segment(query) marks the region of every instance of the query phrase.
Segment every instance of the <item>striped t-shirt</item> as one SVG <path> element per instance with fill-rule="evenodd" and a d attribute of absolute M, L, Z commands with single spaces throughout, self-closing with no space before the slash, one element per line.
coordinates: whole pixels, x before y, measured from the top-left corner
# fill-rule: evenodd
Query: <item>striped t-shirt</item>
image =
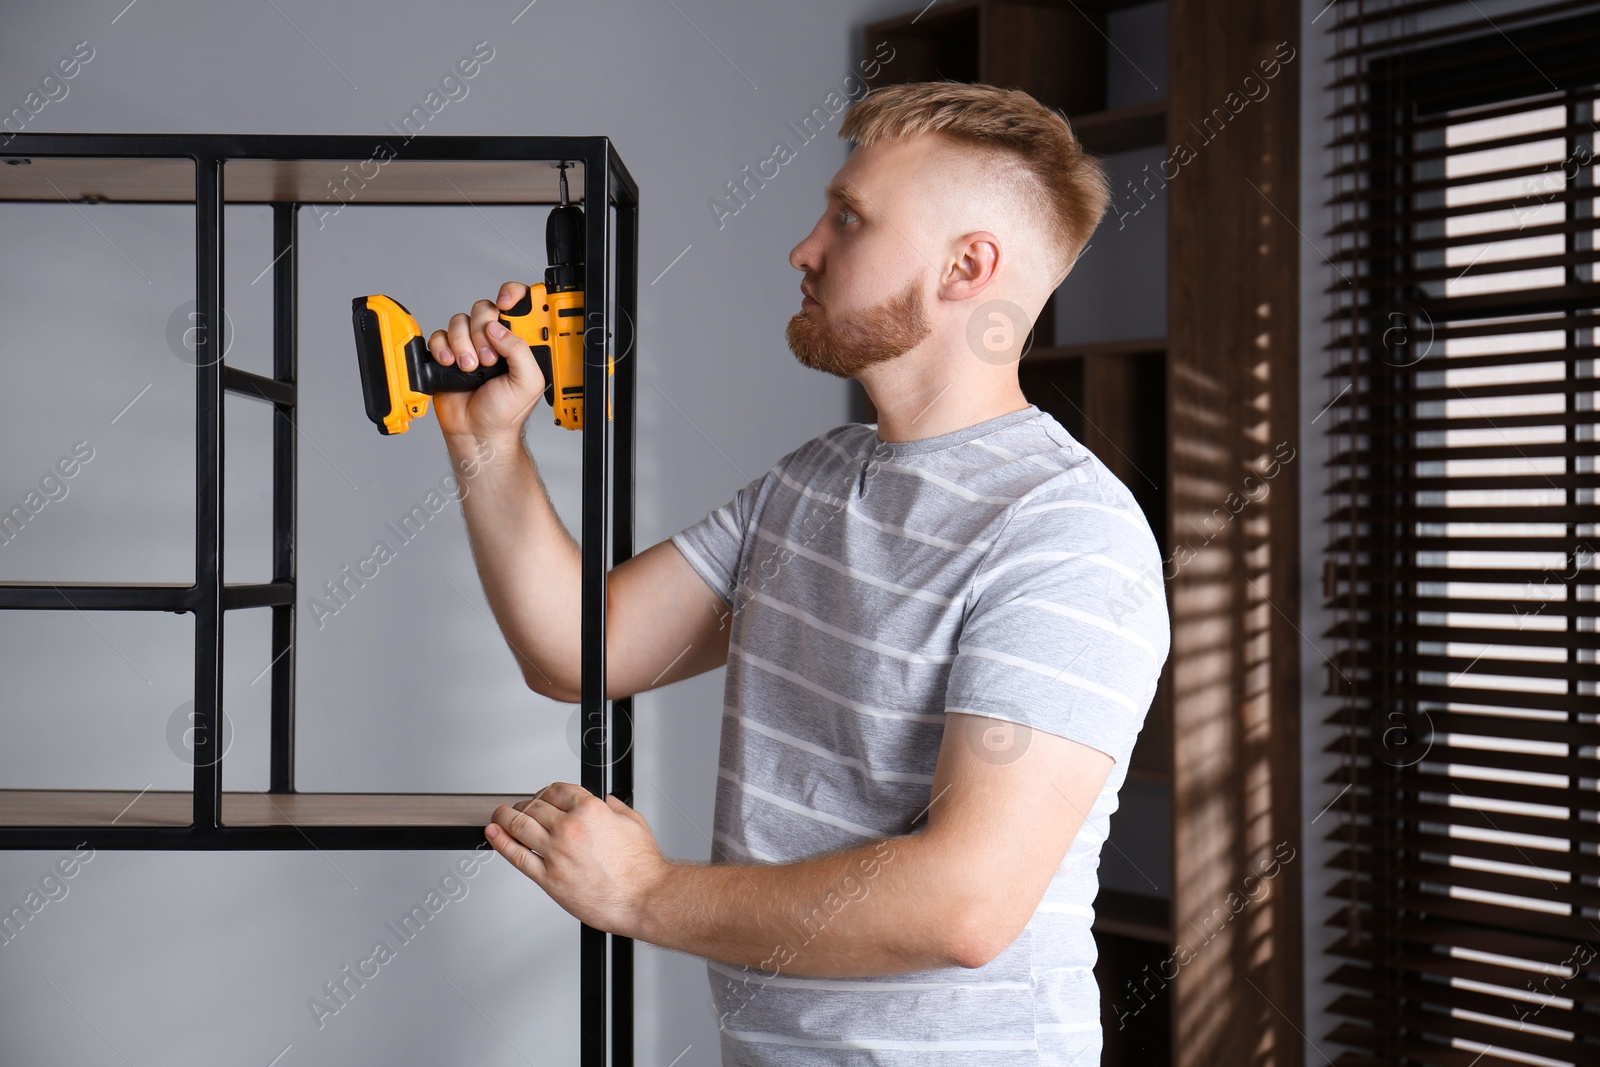
<path fill-rule="evenodd" d="M 801 445 L 724 505 L 672 538 L 687 560 L 732 609 L 714 820 L 713 862 L 785 863 L 913 832 L 927 808 L 947 710 L 990 716 L 1075 740 L 1113 756 L 1115 766 L 1031 920 L 1015 941 L 985 966 L 845 980 L 804 977 L 707 961 L 725 1065 L 933 1064 L 950 1067 L 1099 1064 L 1101 1034 L 1092 922 L 1099 854 L 1170 639 L 1159 548 L 1127 487 L 1050 416 L 1033 405 L 950 433 L 908 442 L 880 442 L 874 424 L 847 423 Z M 805 930 L 775 931 L 802 958 Z"/>

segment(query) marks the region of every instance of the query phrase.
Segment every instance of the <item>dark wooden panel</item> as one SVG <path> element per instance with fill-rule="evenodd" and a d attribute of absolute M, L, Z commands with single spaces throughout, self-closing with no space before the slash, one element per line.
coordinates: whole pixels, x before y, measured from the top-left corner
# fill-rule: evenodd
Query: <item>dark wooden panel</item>
<path fill-rule="evenodd" d="M 1167 506 L 1166 360 L 1164 352 L 1125 354 L 1096 353 L 1085 357 L 1083 380 L 1085 412 L 1083 443 L 1125 484 L 1144 511 L 1165 557 L 1168 543 Z"/>
<path fill-rule="evenodd" d="M 1027 399 L 1057 419 L 1069 433 L 1096 455 L 1128 488 L 1143 509 L 1166 559 L 1169 549 L 1165 352 L 1160 338 L 1139 341 L 1090 343 L 1030 351 L 1019 369 L 1019 379 Z M 1129 762 L 1131 772 L 1150 778 L 1167 779 L 1172 767 L 1171 670 L 1164 672 Z"/>
<path fill-rule="evenodd" d="M 1082 358 L 1073 358 L 1039 361 L 1031 353 L 1023 358 L 1018 368 L 1019 384 L 1027 400 L 1055 418 L 1076 439 L 1082 442 L 1084 431 L 1084 375 Z"/>
<path fill-rule="evenodd" d="M 1095 935 L 1098 951 L 1094 974 L 1101 990 L 1102 1054 L 1100 1064 L 1133 1067 L 1160 1067 L 1171 1061 L 1171 984 L 1167 979 L 1173 972 L 1172 952 L 1166 945 L 1097 929 Z"/>
<path fill-rule="evenodd" d="M 1168 667 L 1172 705 L 1174 829 L 1174 928 L 1178 933 L 1217 926 L 1174 979 L 1172 993 L 1174 1062 L 1185 1067 L 1244 1064 L 1300 1067 L 1304 1063 L 1300 871 L 1298 700 L 1302 643 L 1293 621 L 1298 617 L 1298 466 L 1293 460 L 1297 443 L 1300 239 L 1290 221 L 1299 215 L 1299 62 L 1282 63 L 1268 97 L 1250 102 L 1207 141 L 1194 133 L 1281 45 L 1301 42 L 1299 6 L 1260 0 L 1221 5 L 1198 0 L 1169 0 L 1169 70 L 1171 147 L 1187 138 L 1193 156 L 1169 184 L 1168 362 L 1171 582 L 1173 648 Z M 1251 899 L 1235 913 L 1231 903 L 1247 893 Z"/>
<path fill-rule="evenodd" d="M 880 66 L 877 76 L 867 80 L 873 86 L 946 79 L 962 82 L 979 81 L 979 5 L 977 0 L 938 6 L 920 13 L 916 10 L 867 25 L 863 32 L 863 56 L 873 56 L 880 43 L 885 42 L 893 49 L 892 57 Z"/>
<path fill-rule="evenodd" d="M 1105 109 L 1107 48 L 1104 13 L 1074 6 L 1059 7 L 993 0 L 982 9 L 980 80 L 1004 88 L 1022 89 L 1044 104 L 1061 110 L 1070 115 Z"/>

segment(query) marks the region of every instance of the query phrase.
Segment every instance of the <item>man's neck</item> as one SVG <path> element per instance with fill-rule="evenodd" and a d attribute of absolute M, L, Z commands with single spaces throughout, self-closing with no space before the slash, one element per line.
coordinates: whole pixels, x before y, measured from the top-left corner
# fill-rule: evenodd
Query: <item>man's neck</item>
<path fill-rule="evenodd" d="M 942 376 L 884 372 L 912 370 L 908 368 L 893 368 L 888 364 L 873 367 L 859 379 L 878 413 L 878 440 L 888 442 L 904 442 L 929 438 L 956 431 L 1030 406 L 1014 376 Z"/>

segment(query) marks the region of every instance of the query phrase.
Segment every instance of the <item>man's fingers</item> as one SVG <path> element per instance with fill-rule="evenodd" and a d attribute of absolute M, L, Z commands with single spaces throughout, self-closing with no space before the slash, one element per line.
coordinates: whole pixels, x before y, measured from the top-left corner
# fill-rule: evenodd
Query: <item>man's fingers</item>
<path fill-rule="evenodd" d="M 648 828 L 648 824 L 643 815 L 613 794 L 606 794 L 606 802 L 614 811 L 627 816 L 640 825 Z"/>
<path fill-rule="evenodd" d="M 486 836 L 494 848 L 506 859 L 522 873 L 543 887 L 547 869 L 542 857 L 519 842 L 501 826 L 497 823 L 491 823 L 486 828 Z"/>
<path fill-rule="evenodd" d="M 455 354 L 457 363 L 463 371 L 473 371 L 480 361 L 475 345 L 470 335 L 470 321 L 468 316 L 458 312 L 450 318 L 447 329 L 449 346 Z"/>
<path fill-rule="evenodd" d="M 549 834 L 554 822 L 554 818 L 560 814 L 541 802 L 529 800 L 518 806 L 502 806 L 496 809 L 492 820 L 515 838 L 542 853 L 547 850 Z M 524 806 L 533 810 L 524 810 Z"/>
<path fill-rule="evenodd" d="M 565 782 L 555 782 L 545 787 L 539 795 L 542 800 L 556 808 L 569 812 L 574 810 L 578 805 L 587 801 L 598 799 L 586 789 L 579 785 Z"/>
<path fill-rule="evenodd" d="M 486 300 L 478 300 L 472 306 L 469 323 L 469 336 L 474 347 L 480 357 L 480 361 L 484 366 L 492 365 L 498 357 L 485 334 L 485 327 L 491 322 L 498 321 L 500 310 L 493 301 Z"/>
<path fill-rule="evenodd" d="M 450 347 L 447 333 L 443 330 L 435 330 L 428 339 L 427 346 L 435 361 L 445 366 L 453 365 L 455 358 L 454 354 Z"/>
<path fill-rule="evenodd" d="M 518 390 L 532 390 L 529 409 L 538 401 L 546 384 L 526 341 L 513 331 L 499 325 L 497 320 L 491 320 L 487 327 L 490 344 L 507 363 L 510 377 Z M 532 389 L 536 378 L 538 389 Z"/>
<path fill-rule="evenodd" d="M 511 281 L 507 281 L 501 285 L 496 302 L 500 310 L 510 310 L 529 290 L 529 286 L 523 283 Z"/>
<path fill-rule="evenodd" d="M 470 314 L 458 313 L 452 316 L 445 331 L 435 331 L 428 339 L 427 346 L 437 362 L 446 366 L 454 364 L 469 372 L 481 365 L 493 365 L 501 356 L 498 345 L 492 344 L 485 331 L 490 322 L 497 321 L 502 310 L 509 309 L 529 291 L 525 283 L 507 281 L 502 285 L 495 301 L 479 300 L 473 304 Z"/>
<path fill-rule="evenodd" d="M 525 812 L 530 804 L 535 801 L 542 799 L 544 788 L 533 794 L 529 799 L 519 802 L 513 806 L 516 810 Z"/>

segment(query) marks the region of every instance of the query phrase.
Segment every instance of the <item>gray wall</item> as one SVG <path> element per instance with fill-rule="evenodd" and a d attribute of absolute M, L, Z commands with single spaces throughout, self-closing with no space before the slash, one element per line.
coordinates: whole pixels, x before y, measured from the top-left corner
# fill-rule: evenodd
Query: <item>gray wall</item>
<path fill-rule="evenodd" d="M 519 2 L 396 9 L 369 1 L 332 8 L 296 0 L 224 7 L 186 0 L 8 6 L 0 21 L 0 111 L 10 111 L 82 40 L 95 55 L 26 128 L 36 132 L 383 133 L 482 39 L 495 54 L 425 134 L 608 134 L 641 186 L 640 547 L 691 523 L 800 442 L 846 419 L 845 384 L 798 367 L 781 336 L 799 287 L 786 255 L 821 212 L 821 188 L 846 155 L 833 134 L 812 143 L 720 231 L 706 202 L 851 74 L 859 25 L 906 5 L 855 0 L 789 5 L 680 0 L 661 4 Z M 0 1061 L 161 1064 L 570 1063 L 577 1061 L 577 923 L 498 859 L 319 1030 L 306 1003 L 444 876 L 454 852 L 97 853 L 0 954 Z M 0 501 L 8 509 L 81 440 L 94 456 L 13 542 L 0 548 L 0 580 L 187 581 L 193 577 L 193 375 L 170 340 L 170 321 L 193 296 L 192 214 L 183 208 L 0 204 L 0 310 L 5 311 L 6 389 L 0 392 Z M 456 505 L 449 506 L 320 630 L 301 601 L 299 770 L 303 789 L 525 791 L 580 773 L 567 733 L 571 709 L 527 693 L 486 610 Z M 427 329 L 543 263 L 542 213 L 531 209 L 389 208 L 359 205 L 302 224 L 300 572 L 305 595 L 355 562 L 449 470 L 432 416 L 403 438 L 380 438 L 362 412 L 346 309 L 352 295 L 382 291 L 401 297 Z M 191 697 L 193 621 L 186 615 L 0 611 L 0 787 L 184 788 L 190 769 L 169 744 L 169 725 Z M 707 858 L 722 671 L 640 698 L 637 802 L 669 856 Z M 640 946 L 638 1063 L 715 1064 L 716 1035 L 701 961 Z M 231 582 L 268 576 L 270 418 L 262 406 L 229 401 L 226 575 Z M 266 751 L 267 618 L 256 611 L 228 616 L 228 788 L 265 787 Z M 233 363 L 267 370 L 269 315 L 270 216 L 262 207 L 228 209 L 227 280 Z M 564 518 L 577 523 L 578 439 L 550 425 L 542 407 L 527 431 Z M 20 903 L 61 857 L 55 852 L 0 852 L 0 906 Z"/>

